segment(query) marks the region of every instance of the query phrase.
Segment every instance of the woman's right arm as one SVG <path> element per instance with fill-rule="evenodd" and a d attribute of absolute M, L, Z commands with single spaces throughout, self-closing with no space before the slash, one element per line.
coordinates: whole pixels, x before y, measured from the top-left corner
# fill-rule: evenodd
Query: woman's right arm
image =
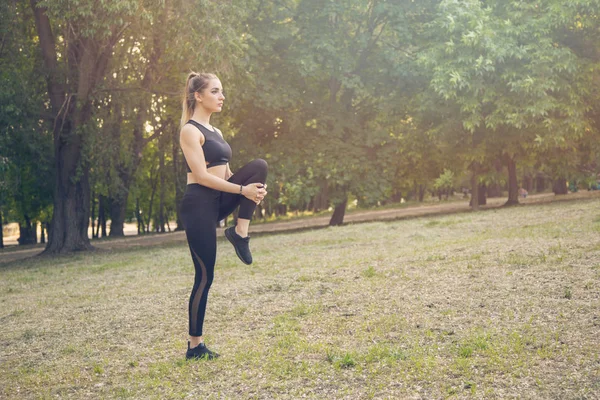
<path fill-rule="evenodd" d="M 209 173 L 207 169 L 203 150 L 201 144 L 204 140 L 203 134 L 190 125 L 184 125 L 180 133 L 180 144 L 186 160 L 196 181 L 202 185 L 219 191 L 231 193 L 240 194 L 240 185 L 234 184 Z M 250 184 L 242 187 L 242 194 L 246 197 L 254 201 L 264 198 L 266 191 L 261 184 Z"/>

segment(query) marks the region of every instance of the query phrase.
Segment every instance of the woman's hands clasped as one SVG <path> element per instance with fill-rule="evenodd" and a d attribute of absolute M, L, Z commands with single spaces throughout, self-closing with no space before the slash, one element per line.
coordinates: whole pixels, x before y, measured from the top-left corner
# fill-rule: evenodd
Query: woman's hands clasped
<path fill-rule="evenodd" d="M 242 193 L 245 197 L 254 202 L 258 205 L 263 200 L 267 193 L 267 185 L 260 183 L 251 183 L 243 187 Z"/>

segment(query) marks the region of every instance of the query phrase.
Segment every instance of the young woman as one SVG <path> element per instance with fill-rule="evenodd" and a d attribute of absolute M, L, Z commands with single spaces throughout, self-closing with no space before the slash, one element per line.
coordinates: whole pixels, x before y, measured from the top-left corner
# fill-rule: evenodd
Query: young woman
<path fill-rule="evenodd" d="M 216 358 L 218 354 L 209 350 L 203 343 L 203 325 L 209 289 L 213 280 L 216 257 L 216 229 L 218 222 L 234 211 L 235 207 L 240 207 L 236 226 L 225 229 L 225 236 L 232 243 L 239 258 L 248 265 L 253 261 L 249 248 L 248 226 L 256 206 L 267 194 L 266 188 L 267 164 L 263 159 L 257 159 L 247 164 L 234 174 L 230 170 L 228 163 L 233 153 L 219 130 L 209 124 L 212 113 L 221 111 L 225 97 L 220 80 L 214 74 L 198 73 L 190 73 L 187 79 L 183 102 L 183 111 L 181 123 L 180 142 L 188 167 L 186 191 L 182 200 L 180 212 L 195 269 L 195 279 L 189 302 L 189 340 L 186 358 Z"/>

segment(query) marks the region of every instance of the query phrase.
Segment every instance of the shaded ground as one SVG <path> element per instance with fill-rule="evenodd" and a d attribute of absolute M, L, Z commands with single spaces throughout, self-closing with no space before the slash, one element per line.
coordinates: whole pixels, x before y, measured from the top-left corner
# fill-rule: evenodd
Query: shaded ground
<path fill-rule="evenodd" d="M 415 206 L 393 209 L 361 211 L 348 213 L 344 219 L 344 224 L 363 222 L 392 220 L 430 215 L 450 214 L 472 211 L 467 202 L 451 202 L 432 205 Z M 143 246 L 154 246 L 173 243 L 185 242 L 185 232 L 179 231 L 160 234 L 133 236 L 126 236 L 122 238 L 91 241 L 94 246 L 103 250 L 109 250 Z M 323 217 L 303 218 L 290 221 L 259 224 L 250 227 L 250 233 L 257 234 L 279 232 L 292 232 L 307 229 L 326 228 L 329 223 L 330 216 Z M 591 198 L 600 198 L 600 191 L 585 191 L 559 196 L 549 193 L 538 194 L 519 199 L 522 205 L 544 204 L 559 201 L 572 201 Z M 21 260 L 38 255 L 44 250 L 45 244 L 38 244 L 33 246 L 26 246 L 22 249 L 18 248 L 7 248 L 0 252 L 0 264 Z M 487 200 L 487 205 L 481 207 L 482 211 L 500 207 L 506 202 L 506 198 L 492 198 Z M 217 228 L 217 234 L 222 237 L 224 228 Z"/>
<path fill-rule="evenodd" d="M 186 243 L 166 246 L 129 247 L 108 252 L 25 260 L 0 267 L 0 399 L 66 398 L 138 398 L 367 399 L 514 399 L 597 399 L 600 388 L 600 201 L 590 199 L 522 207 L 492 209 L 486 212 L 432 216 L 271 235 L 258 235 L 252 242 L 256 262 L 250 267 L 241 264 L 226 241 L 219 240 L 217 271 L 211 291 L 205 326 L 206 341 L 223 356 L 214 362 L 184 362 L 187 321 L 187 302 L 194 275 Z"/>
<path fill-rule="evenodd" d="M 409 218 L 430 215 L 448 214 L 464 212 L 469 212 L 470 208 L 467 202 L 455 202 L 443 203 L 432 205 L 413 206 L 395 209 L 361 211 L 346 214 L 344 223 L 352 223 Z M 118 249 L 141 246 L 153 246 L 172 243 L 185 242 L 185 233 L 181 231 L 171 233 L 134 236 L 127 236 L 119 239 L 99 240 L 92 242 L 95 247 L 106 250 Z M 257 224 L 250 227 L 250 233 L 291 232 L 306 229 L 323 228 L 328 226 L 330 216 L 306 218 L 291 221 Z M 575 193 L 570 193 L 566 195 L 556 196 L 552 193 L 538 194 L 519 199 L 522 205 L 528 205 L 541 204 L 559 201 L 572 201 L 590 198 L 600 199 L 600 191 L 582 191 Z M 0 264 L 7 263 L 32 257 L 41 253 L 46 245 L 39 244 L 34 246 L 27 246 L 22 249 L 14 248 L 8 248 L 0 252 Z M 480 207 L 483 210 L 500 207 L 506 202 L 506 198 L 492 198 L 487 200 L 488 205 Z M 218 235 L 223 236 L 223 228 L 218 228 Z"/>

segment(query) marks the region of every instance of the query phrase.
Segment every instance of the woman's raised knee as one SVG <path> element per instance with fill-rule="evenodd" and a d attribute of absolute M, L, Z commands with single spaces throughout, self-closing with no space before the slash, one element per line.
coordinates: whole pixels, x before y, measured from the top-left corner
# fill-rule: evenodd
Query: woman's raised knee
<path fill-rule="evenodd" d="M 260 182 L 265 183 L 267 175 L 268 166 L 267 162 L 263 159 L 256 159 L 252 161 L 252 167 L 255 172 L 255 178 Z"/>
<path fill-rule="evenodd" d="M 267 171 L 268 169 L 268 163 L 263 159 L 256 159 L 252 161 L 252 162 L 255 168 L 256 168 L 260 170 Z"/>

